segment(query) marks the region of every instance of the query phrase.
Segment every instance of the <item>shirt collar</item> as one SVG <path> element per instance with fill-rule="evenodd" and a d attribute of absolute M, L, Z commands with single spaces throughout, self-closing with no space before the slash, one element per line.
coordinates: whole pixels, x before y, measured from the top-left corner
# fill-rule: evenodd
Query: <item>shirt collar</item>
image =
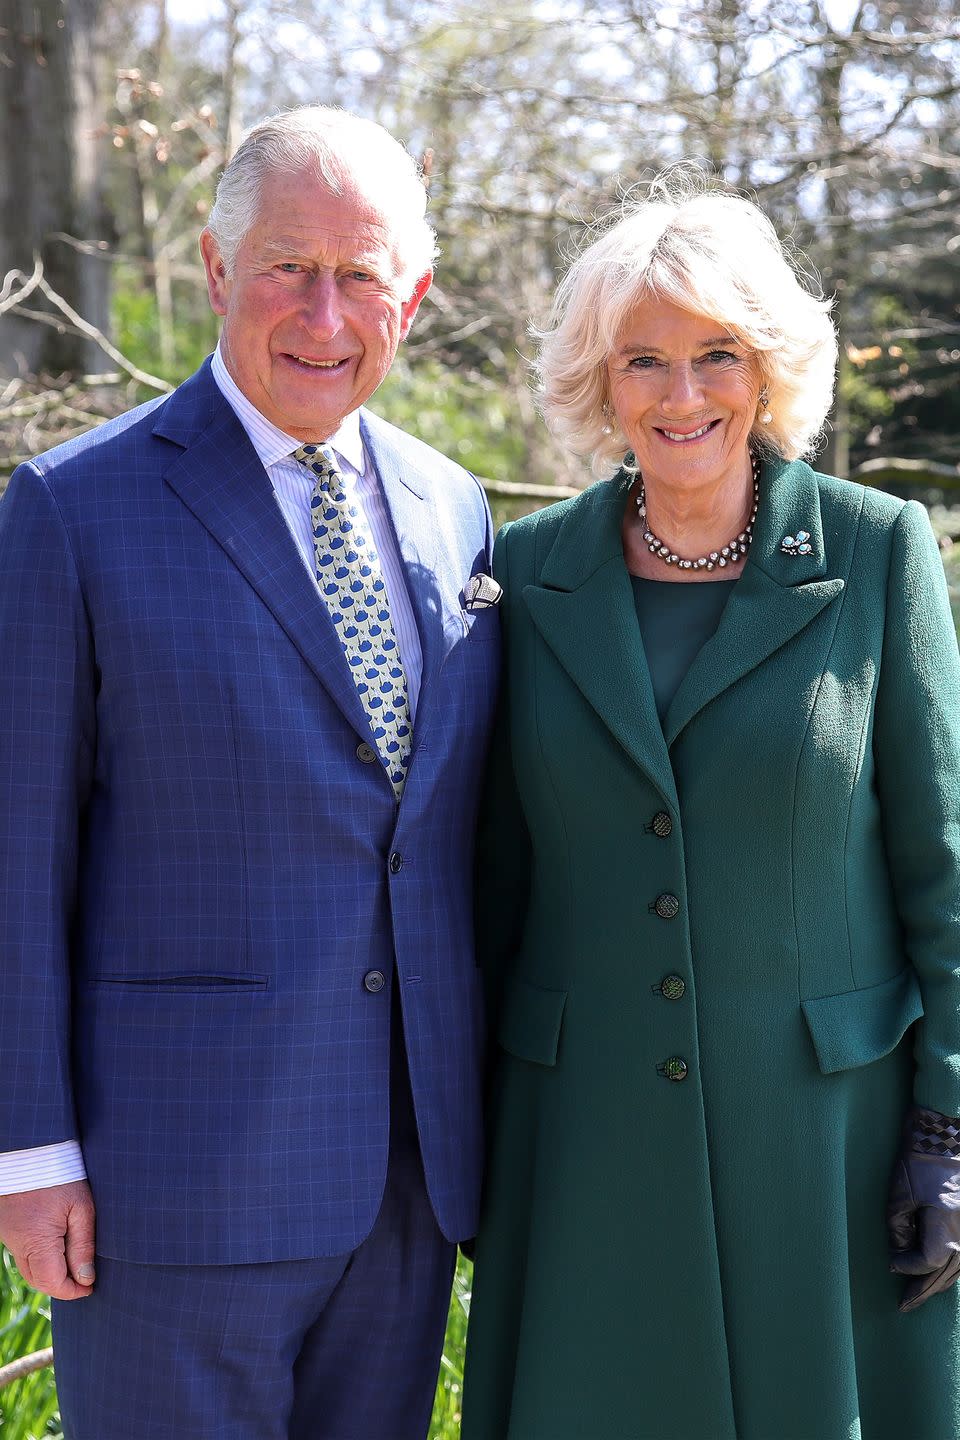
<path fill-rule="evenodd" d="M 287 434 L 262 415 L 237 385 L 227 368 L 218 343 L 211 362 L 211 372 L 219 389 L 236 414 L 263 465 L 267 468 L 289 457 L 302 442 Z M 359 421 L 359 411 L 353 411 L 347 415 L 333 435 L 323 442 L 360 475 L 365 472 L 365 459 Z"/>

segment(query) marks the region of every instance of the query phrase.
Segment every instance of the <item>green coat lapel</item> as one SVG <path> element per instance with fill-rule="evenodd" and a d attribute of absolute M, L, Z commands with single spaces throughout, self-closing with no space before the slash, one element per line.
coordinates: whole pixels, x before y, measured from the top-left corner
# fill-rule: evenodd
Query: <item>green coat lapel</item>
<path fill-rule="evenodd" d="M 844 581 L 836 576 L 840 555 L 828 553 L 828 542 L 824 534 L 816 475 L 802 462 L 771 461 L 764 466 L 760 506 L 751 551 L 716 632 L 698 654 L 670 704 L 663 727 L 669 746 L 696 714 L 740 678 L 761 664 L 809 624 L 843 589 Z M 783 553 L 782 540 L 802 529 L 810 534 L 811 554 L 805 555 Z"/>
<path fill-rule="evenodd" d="M 621 525 L 627 490 L 619 479 L 595 485 L 571 502 L 542 568 L 539 584 L 524 586 L 523 597 L 535 626 L 588 702 L 633 761 L 644 770 L 668 804 L 677 805 L 677 796 L 668 750 L 686 726 L 709 703 L 793 638 L 839 595 L 845 583 L 837 574 L 846 559 L 825 538 L 816 475 L 805 463 L 773 461 L 764 465 L 762 499 L 751 551 L 715 634 L 695 659 L 660 726 L 638 628 L 632 591 L 622 555 Z M 805 555 L 785 554 L 781 547 L 784 537 L 808 530 L 812 553 Z"/>
<path fill-rule="evenodd" d="M 676 788 L 643 651 L 629 577 L 622 556 L 621 525 L 627 490 L 617 479 L 593 486 L 571 502 L 542 570 L 539 583 L 524 586 L 523 597 L 535 626 L 588 702 L 633 761 L 644 770 L 669 806 L 678 807 Z"/>

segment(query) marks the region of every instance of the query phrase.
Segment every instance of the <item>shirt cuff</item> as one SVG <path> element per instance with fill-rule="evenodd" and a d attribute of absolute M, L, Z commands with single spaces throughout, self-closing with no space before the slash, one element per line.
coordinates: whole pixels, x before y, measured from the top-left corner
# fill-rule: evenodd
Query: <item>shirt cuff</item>
<path fill-rule="evenodd" d="M 17 1193 L 50 1187 L 87 1178 L 81 1149 L 78 1141 L 68 1141 L 50 1145 L 0 1153 L 0 1195 Z"/>

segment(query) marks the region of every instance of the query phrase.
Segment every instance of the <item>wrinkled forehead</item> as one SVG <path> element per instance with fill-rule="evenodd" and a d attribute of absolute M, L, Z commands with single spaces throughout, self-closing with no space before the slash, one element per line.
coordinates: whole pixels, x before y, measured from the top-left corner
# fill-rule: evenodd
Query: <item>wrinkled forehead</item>
<path fill-rule="evenodd" d="M 380 196 L 350 177 L 335 192 L 323 178 L 306 171 L 269 177 L 262 188 L 254 229 L 258 249 L 268 252 L 295 252 L 331 254 L 341 260 L 365 261 L 379 270 L 398 274 L 401 260 L 400 226 Z"/>

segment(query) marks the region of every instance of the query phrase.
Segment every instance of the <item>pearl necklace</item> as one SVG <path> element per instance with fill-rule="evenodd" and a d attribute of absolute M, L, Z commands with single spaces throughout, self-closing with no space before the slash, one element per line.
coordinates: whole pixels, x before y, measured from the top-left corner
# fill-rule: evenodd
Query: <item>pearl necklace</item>
<path fill-rule="evenodd" d="M 638 471 L 639 488 L 636 497 L 638 517 L 643 530 L 643 537 L 651 554 L 655 554 L 666 564 L 686 570 L 703 569 L 710 571 L 736 563 L 746 556 L 753 537 L 753 526 L 758 512 L 760 464 L 759 455 L 751 452 L 751 461 L 753 484 L 753 499 L 749 521 L 741 532 L 720 549 L 695 559 L 682 559 L 651 531 L 647 525 L 645 488 Z M 629 464 L 625 464 L 626 469 L 630 470 Z"/>

